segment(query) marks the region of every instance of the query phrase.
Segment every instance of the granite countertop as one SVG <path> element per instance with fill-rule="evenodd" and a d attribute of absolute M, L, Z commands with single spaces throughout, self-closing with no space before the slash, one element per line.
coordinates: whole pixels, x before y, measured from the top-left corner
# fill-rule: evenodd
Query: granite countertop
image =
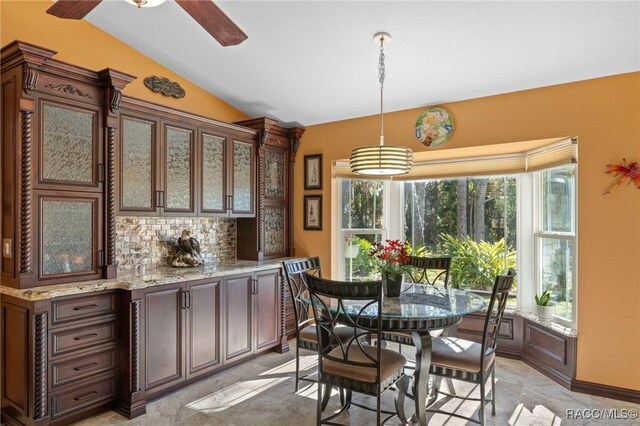
<path fill-rule="evenodd" d="M 43 300 L 58 297 L 116 289 L 133 290 L 173 283 L 189 281 L 273 269 L 280 267 L 283 259 L 272 259 L 274 260 L 256 261 L 238 260 L 206 265 L 198 268 L 151 267 L 144 270 L 133 272 L 120 272 L 117 278 L 96 280 L 36 287 L 28 289 L 17 289 L 0 285 L 0 294 L 11 296 L 31 301 Z"/>

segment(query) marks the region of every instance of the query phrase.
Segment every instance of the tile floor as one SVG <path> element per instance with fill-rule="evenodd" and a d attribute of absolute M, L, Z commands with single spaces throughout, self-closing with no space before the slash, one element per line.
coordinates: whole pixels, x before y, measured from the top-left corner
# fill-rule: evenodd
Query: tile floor
<path fill-rule="evenodd" d="M 130 421 L 114 412 L 107 412 L 80 422 L 75 426 L 126 425 L 240 425 L 244 426 L 265 425 L 290 426 L 315 425 L 316 386 L 303 381 L 299 392 L 293 393 L 295 361 L 293 350 L 285 354 L 268 353 L 237 367 L 232 368 L 148 404 L 147 414 Z M 585 425 L 598 424 L 616 426 L 640 424 L 640 420 L 609 420 L 595 421 L 591 419 L 574 420 L 567 419 L 566 410 L 595 409 L 640 410 L 640 405 L 633 404 L 569 391 L 521 362 L 498 357 L 496 370 L 497 416 L 487 415 L 487 425 Z M 479 402 L 463 402 L 442 396 L 436 404 L 446 411 L 454 410 L 461 415 L 476 415 Z M 371 425 L 375 423 L 375 413 L 353 407 L 339 417 L 339 421 L 351 425 Z M 452 426 L 470 424 L 464 420 L 436 413 L 430 416 L 429 425 L 445 425 Z M 456 393 L 478 397 L 478 387 L 454 380 Z M 303 368 L 315 368 L 316 354 L 309 351 L 303 351 Z M 393 409 L 393 392 L 383 393 L 383 408 Z M 340 406 L 337 394 L 332 397 L 328 409 L 336 409 Z M 354 400 L 367 403 L 376 400 L 354 394 Z M 391 420 L 388 424 L 397 424 L 397 418 Z"/>

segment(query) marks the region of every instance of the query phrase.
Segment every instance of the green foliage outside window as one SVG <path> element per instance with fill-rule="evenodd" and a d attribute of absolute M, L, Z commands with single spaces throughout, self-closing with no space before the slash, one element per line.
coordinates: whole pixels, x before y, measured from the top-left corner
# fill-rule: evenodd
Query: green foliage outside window
<path fill-rule="evenodd" d="M 448 234 L 441 234 L 444 252 L 452 257 L 449 282 L 453 288 L 467 288 L 477 290 L 490 290 L 494 283 L 496 275 L 504 274 L 507 269 L 516 269 L 517 265 L 516 251 L 509 247 L 506 247 L 504 239 L 492 243 L 484 241 L 477 242 L 468 236 L 460 239 Z"/>

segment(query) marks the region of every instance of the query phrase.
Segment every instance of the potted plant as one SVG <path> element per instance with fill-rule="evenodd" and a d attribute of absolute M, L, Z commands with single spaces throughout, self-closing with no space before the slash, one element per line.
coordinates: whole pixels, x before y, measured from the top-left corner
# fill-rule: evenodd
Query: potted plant
<path fill-rule="evenodd" d="M 553 319 L 554 305 L 551 300 L 551 293 L 548 289 L 539 296 L 536 294 L 535 299 L 537 307 L 537 317 L 541 320 L 549 321 Z"/>
<path fill-rule="evenodd" d="M 379 242 L 374 243 L 369 255 L 375 259 L 375 260 L 383 282 L 383 287 L 385 296 L 392 297 L 399 297 L 401 289 L 403 278 L 409 267 L 407 264 L 409 260 L 409 246 L 408 242 L 402 242 L 399 240 L 387 240 L 383 243 Z"/>

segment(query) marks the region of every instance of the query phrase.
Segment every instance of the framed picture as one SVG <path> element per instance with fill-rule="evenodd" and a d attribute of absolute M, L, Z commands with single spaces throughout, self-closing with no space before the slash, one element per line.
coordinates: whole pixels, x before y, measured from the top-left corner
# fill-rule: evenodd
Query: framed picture
<path fill-rule="evenodd" d="M 304 195 L 304 230 L 322 230 L 322 195 Z"/>
<path fill-rule="evenodd" d="M 304 190 L 322 189 L 322 154 L 317 154 L 313 155 L 304 155 Z"/>

